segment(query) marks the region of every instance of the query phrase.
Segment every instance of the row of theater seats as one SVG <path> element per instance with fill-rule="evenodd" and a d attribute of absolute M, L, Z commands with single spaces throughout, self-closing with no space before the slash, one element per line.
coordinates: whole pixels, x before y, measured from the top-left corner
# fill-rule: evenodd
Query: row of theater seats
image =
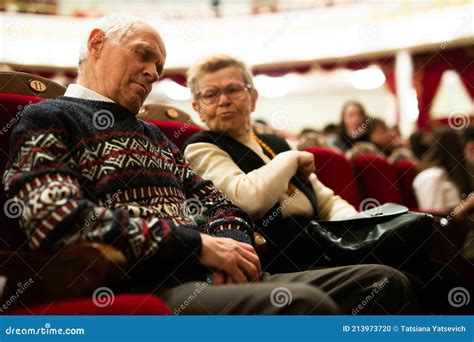
<path fill-rule="evenodd" d="M 136 295 L 124 294 L 115 297 L 115 302 L 113 306 L 97 307 L 91 300 L 90 294 L 99 286 L 112 284 L 125 275 L 125 267 L 117 251 L 110 247 L 98 244 L 86 244 L 78 246 L 86 252 L 76 253 L 74 247 L 66 248 L 62 254 L 52 258 L 41 253 L 24 251 L 25 239 L 16 221 L 6 217 L 2 210 L 0 220 L 0 269 L 0 275 L 6 275 L 12 279 L 11 284 L 15 284 L 30 274 L 43 276 L 45 295 L 41 298 L 31 298 L 30 303 L 44 303 L 12 310 L 11 313 L 24 314 L 34 313 L 63 314 L 170 314 L 171 312 L 160 299 L 149 294 Z M 417 207 L 416 199 L 411 185 L 415 174 L 415 164 L 407 162 L 390 165 L 385 159 L 370 155 L 361 155 L 352 164 L 340 153 L 328 148 L 309 148 L 309 152 L 313 153 L 317 167 L 316 172 L 321 181 L 358 209 L 367 209 L 371 206 L 391 202 L 403 204 L 412 209 Z M 0 72 L 0 127 L 9 127 L 0 136 L 1 151 L 0 158 L 0 169 L 3 170 L 9 157 L 6 148 L 9 144 L 11 130 L 18 119 L 18 114 L 25 105 L 38 102 L 47 98 L 54 98 L 64 93 L 64 87 L 44 78 L 24 73 Z M 162 132 L 180 148 L 189 137 L 202 129 L 194 124 L 187 114 L 167 106 L 147 107 L 137 116 L 161 128 Z M 458 254 L 466 230 L 445 231 L 443 227 L 439 226 L 433 239 L 435 256 L 439 260 L 449 262 L 462 272 L 466 266 Z M 78 282 L 75 290 L 62 293 L 61 289 L 47 282 L 56 269 L 64 269 L 64 262 L 71 264 L 71 259 L 76 267 L 69 267 L 69 278 L 82 277 L 93 281 Z M 0 204 L 3 208 L 6 199 L 2 187 L 0 187 Z M 61 299 L 51 304 L 51 298 Z M 90 269 L 91 264 L 98 267 Z M 97 259 L 101 262 L 89 262 Z M 19 268 L 25 271 L 18 273 Z M 37 260 L 44 260 L 43 264 Z"/>

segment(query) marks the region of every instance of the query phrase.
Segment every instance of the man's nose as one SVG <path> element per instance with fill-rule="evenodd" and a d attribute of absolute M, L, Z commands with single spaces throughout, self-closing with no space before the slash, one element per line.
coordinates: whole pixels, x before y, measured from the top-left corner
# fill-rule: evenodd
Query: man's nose
<path fill-rule="evenodd" d="M 158 80 L 159 76 L 159 75 L 156 69 L 156 65 L 153 63 L 147 63 L 145 67 L 144 72 L 146 78 L 148 82 L 153 83 Z"/>

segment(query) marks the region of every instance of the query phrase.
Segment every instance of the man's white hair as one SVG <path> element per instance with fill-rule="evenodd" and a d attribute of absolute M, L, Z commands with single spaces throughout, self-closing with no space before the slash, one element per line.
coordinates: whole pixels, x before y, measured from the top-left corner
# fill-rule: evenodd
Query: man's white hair
<path fill-rule="evenodd" d="M 116 44 L 118 44 L 122 38 L 133 33 L 132 26 L 136 24 L 143 23 L 147 24 L 141 18 L 129 15 L 119 14 L 114 14 L 105 16 L 97 20 L 93 25 L 93 29 L 97 28 L 103 31 L 105 35 L 105 38 Z M 84 41 L 81 46 L 79 54 L 79 68 L 81 65 L 87 55 L 88 51 L 88 36 Z"/>

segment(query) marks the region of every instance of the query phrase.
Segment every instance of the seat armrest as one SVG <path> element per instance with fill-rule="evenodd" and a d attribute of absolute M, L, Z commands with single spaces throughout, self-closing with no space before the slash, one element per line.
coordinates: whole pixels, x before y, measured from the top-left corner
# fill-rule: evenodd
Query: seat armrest
<path fill-rule="evenodd" d="M 35 251 L 0 251 L 0 275 L 6 276 L 6 285 L 1 296 L 0 312 L 13 307 L 42 302 L 46 302 L 83 297 L 91 294 L 98 287 L 116 282 L 125 274 L 127 265 L 124 254 L 115 248 L 104 244 L 94 243 L 79 243 L 66 246 L 54 255 Z M 6 309 L 4 304 L 8 304 Z"/>

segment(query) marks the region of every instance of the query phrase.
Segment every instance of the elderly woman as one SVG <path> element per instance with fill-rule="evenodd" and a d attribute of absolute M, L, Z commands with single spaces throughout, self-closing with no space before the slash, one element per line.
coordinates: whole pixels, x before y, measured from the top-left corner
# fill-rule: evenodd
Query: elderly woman
<path fill-rule="evenodd" d="M 188 84 L 194 97 L 193 106 L 209 129 L 194 136 L 187 144 L 184 153 L 192 168 L 204 178 L 209 179 L 219 188 L 238 206 L 247 211 L 256 222 L 257 229 L 267 241 L 267 258 L 262 255 L 262 264 L 268 258 L 268 267 L 273 270 L 271 265 L 279 265 L 278 271 L 310 266 L 317 260 L 321 263 L 323 252 L 313 241 L 307 230 L 310 220 L 317 218 L 328 220 L 341 218 L 354 215 L 356 210 L 319 181 L 314 173 L 315 168 L 313 155 L 307 152 L 291 150 L 286 141 L 271 135 L 259 135 L 252 132 L 250 116 L 255 109 L 258 95 L 253 83 L 251 72 L 245 64 L 234 58 L 222 55 L 216 55 L 205 59 L 188 70 Z M 274 260 L 276 255 L 280 255 L 279 261 Z M 273 248 L 273 253 L 268 252 L 269 248 Z"/>

